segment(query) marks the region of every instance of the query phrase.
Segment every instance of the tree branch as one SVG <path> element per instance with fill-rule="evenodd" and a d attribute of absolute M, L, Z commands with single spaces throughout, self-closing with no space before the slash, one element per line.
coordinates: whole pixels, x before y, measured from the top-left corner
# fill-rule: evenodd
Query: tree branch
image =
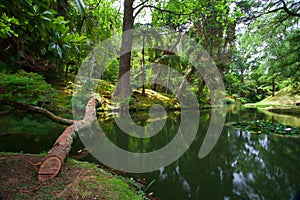
<path fill-rule="evenodd" d="M 290 9 L 288 7 L 285 1 L 283 0 L 279 0 L 283 5 L 284 6 L 271 10 L 266 12 L 265 14 L 267 14 L 277 12 L 281 10 L 285 11 L 288 15 L 296 17 L 300 17 L 300 13 L 294 12 Z M 291 7 L 295 5 L 297 4 L 292 4 Z"/>
<path fill-rule="evenodd" d="M 193 14 L 195 12 L 187 13 L 179 13 L 174 11 L 162 9 L 155 6 L 149 5 L 144 5 L 139 9 L 138 10 L 134 16 L 135 19 L 139 13 L 145 8 L 152 8 L 164 13 L 168 13 L 180 16 L 184 16 Z"/>
<path fill-rule="evenodd" d="M 30 112 L 41 114 L 51 120 L 60 124 L 67 125 L 72 125 L 74 122 L 74 120 L 67 119 L 63 118 L 57 116 L 51 112 L 41 107 L 24 104 L 16 102 L 13 102 L 5 100 L 0 100 L 0 104 L 1 103 L 5 105 L 8 105 L 19 108 L 19 109 L 24 110 Z"/>
<path fill-rule="evenodd" d="M 133 8 L 134 10 L 139 7 L 142 6 L 148 2 L 149 2 L 149 0 L 145 0 L 145 1 L 141 3 L 134 7 Z"/>

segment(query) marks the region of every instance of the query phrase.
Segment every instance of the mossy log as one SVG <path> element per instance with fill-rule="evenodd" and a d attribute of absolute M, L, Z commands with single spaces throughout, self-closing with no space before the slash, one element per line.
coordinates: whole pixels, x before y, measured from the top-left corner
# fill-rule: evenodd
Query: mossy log
<path fill-rule="evenodd" d="M 101 97 L 97 94 L 93 94 L 87 104 L 86 108 L 86 112 L 83 120 L 74 120 L 73 124 L 66 128 L 62 134 L 58 138 L 54 144 L 52 149 L 48 153 L 41 165 L 38 172 L 38 180 L 41 182 L 54 178 L 59 172 L 65 159 L 69 153 L 71 149 L 71 145 L 73 140 L 76 136 L 76 132 L 81 131 L 93 125 L 93 124 L 97 119 L 96 112 L 96 108 L 101 102 Z"/>

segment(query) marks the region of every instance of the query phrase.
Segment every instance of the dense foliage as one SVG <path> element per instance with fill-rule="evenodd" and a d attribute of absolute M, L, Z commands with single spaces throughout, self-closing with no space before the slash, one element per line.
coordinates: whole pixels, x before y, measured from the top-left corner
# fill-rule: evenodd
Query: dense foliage
<path fill-rule="evenodd" d="M 125 0 L 125 7 L 114 1 L 100 1 L 65 0 L 61 1 L 41 0 L 19 0 L 15 1 L 0 1 L 0 15 L 0 72 L 7 74 L 16 72 L 21 69 L 30 72 L 34 72 L 47 76 L 68 76 L 69 71 L 76 74 L 82 62 L 96 45 L 117 32 L 121 32 L 123 18 L 123 31 L 126 24 L 130 27 L 143 29 L 149 27 L 157 28 L 166 27 L 183 35 L 187 35 L 205 48 L 214 60 L 223 77 L 228 96 L 242 103 L 259 101 L 288 85 L 293 84 L 296 89 L 299 85 L 299 54 L 299 18 L 299 4 L 289 0 L 265 1 L 254 0 L 248 1 L 225 1 L 215 0 L 203 1 L 193 0 L 155 1 Z M 159 45 L 160 41 L 155 38 L 146 42 L 143 52 L 132 52 L 129 63 L 132 76 L 130 81 L 133 86 L 154 78 L 152 74 L 162 71 L 160 78 L 169 84 L 173 81 L 177 82 L 181 80 L 170 80 L 171 74 L 163 71 L 163 65 L 170 66 L 186 76 L 198 97 L 199 101 L 205 103 L 209 102 L 210 93 L 203 79 L 191 65 L 177 55 L 153 49 L 154 43 Z M 117 59 L 109 65 L 101 78 L 112 83 L 116 83 L 124 65 Z M 148 84 L 143 87 L 169 94 L 168 88 Z"/>
<path fill-rule="evenodd" d="M 56 92 L 50 85 L 45 82 L 44 77 L 38 74 L 34 73 L 28 73 L 24 71 L 20 71 L 16 73 L 7 75 L 5 74 L 0 74 L 0 100 L 12 101 L 15 102 L 42 106 L 46 103 L 50 103 L 50 101 L 54 100 L 56 96 Z"/>
<path fill-rule="evenodd" d="M 40 73 L 45 72 L 56 74 L 63 71 L 66 67 L 73 66 L 76 70 L 80 65 L 82 60 L 98 42 L 110 36 L 113 30 L 120 25 L 117 11 L 111 6 L 113 2 L 108 2 L 88 1 L 87 5 L 79 4 L 84 8 L 78 10 L 81 6 L 76 6 L 75 2 L 66 0 L 62 1 L 58 1 L 44 0 L 40 1 L 34 0 L 19 0 L 15 1 L 0 1 L 0 8 L 1 13 L 0 22 L 0 44 L 2 48 L 0 50 L 0 72 L 14 72 L 19 69 L 23 69 Z"/>

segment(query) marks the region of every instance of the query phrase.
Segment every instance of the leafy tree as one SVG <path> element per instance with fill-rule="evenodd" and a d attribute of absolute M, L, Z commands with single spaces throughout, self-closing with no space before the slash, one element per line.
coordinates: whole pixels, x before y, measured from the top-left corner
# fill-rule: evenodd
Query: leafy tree
<path fill-rule="evenodd" d="M 249 28 L 245 34 L 241 38 L 241 44 L 243 48 L 248 50 L 244 54 L 247 58 L 247 62 L 250 67 L 253 74 L 252 76 L 256 76 L 258 81 L 262 84 L 261 87 L 265 89 L 270 88 L 274 96 L 275 91 L 285 86 L 286 84 L 291 83 L 296 86 L 299 81 L 299 42 L 295 42 L 299 40 L 299 4 L 289 1 L 280 0 L 278 1 L 252 1 L 252 7 L 248 9 L 253 12 L 247 15 L 249 24 Z"/>
<path fill-rule="evenodd" d="M 17 1 L 10 1 L 0 2 L 0 8 L 2 15 L 0 19 L 0 42 L 3 47 L 0 51 L 1 65 L 4 66 L 4 71 L 14 71 L 21 68 L 28 70 L 39 71 L 44 71 L 50 68 L 57 68 L 59 65 L 59 59 L 64 56 L 64 51 L 78 45 L 84 38 L 77 33 L 72 32 L 68 27 L 68 23 L 63 16 L 59 16 L 56 11 L 51 8 L 51 0 L 45 0 L 42 1 L 32 0 L 25 1 L 19 0 Z"/>

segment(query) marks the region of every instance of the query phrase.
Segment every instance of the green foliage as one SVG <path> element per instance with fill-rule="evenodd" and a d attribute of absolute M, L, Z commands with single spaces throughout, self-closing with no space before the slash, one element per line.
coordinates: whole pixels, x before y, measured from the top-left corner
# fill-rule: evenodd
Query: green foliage
<path fill-rule="evenodd" d="M 24 71 L 20 71 L 14 74 L 4 75 L 6 74 L 0 74 L 0 99 L 33 105 L 37 105 L 40 103 L 50 102 L 54 99 L 56 94 L 51 86 L 45 82 L 44 78 L 40 75 L 35 73 L 29 73 Z"/>
<path fill-rule="evenodd" d="M 233 98 L 227 97 L 224 99 L 224 103 L 227 104 L 234 104 L 235 102 L 235 100 Z"/>
<path fill-rule="evenodd" d="M 300 38 L 299 25 L 300 17 L 291 14 L 296 4 L 293 4 L 292 1 L 285 1 L 287 8 L 291 13 L 283 9 L 277 9 L 277 7 L 283 6 L 283 1 L 278 1 L 277 3 L 271 2 L 258 1 L 254 0 L 249 3 L 250 8 L 248 9 L 254 11 L 248 14 L 249 19 L 253 18 L 256 20 L 249 20 L 250 24 L 247 31 L 239 37 L 239 50 L 241 55 L 245 58 L 245 62 L 249 70 L 248 73 L 250 80 L 256 83 L 258 89 L 264 92 L 258 95 L 267 95 L 271 93 L 273 82 L 275 85 L 275 91 L 277 91 L 288 85 L 296 85 L 299 81 L 299 59 L 300 47 L 298 42 Z M 256 10 L 260 10 L 259 14 Z"/>
<path fill-rule="evenodd" d="M 20 69 L 25 69 L 29 71 L 43 72 L 48 71 L 52 73 L 62 72 L 65 63 L 77 61 L 78 63 L 75 70 L 79 68 L 81 61 L 97 43 L 110 36 L 114 28 L 120 25 L 117 10 L 112 7 L 112 1 L 99 2 L 93 1 L 84 2 L 83 0 L 71 1 L 56 1 L 44 0 L 40 1 L 34 0 L 19 0 L 15 1 L 0 1 L 0 44 L 4 47 L 0 49 L 0 63 L 4 65 L 0 72 L 14 72 Z"/>
<path fill-rule="evenodd" d="M 109 81 L 109 82 L 113 83 L 117 83 L 118 79 L 119 62 L 118 60 L 114 60 L 106 69 L 103 74 L 103 80 Z"/>

